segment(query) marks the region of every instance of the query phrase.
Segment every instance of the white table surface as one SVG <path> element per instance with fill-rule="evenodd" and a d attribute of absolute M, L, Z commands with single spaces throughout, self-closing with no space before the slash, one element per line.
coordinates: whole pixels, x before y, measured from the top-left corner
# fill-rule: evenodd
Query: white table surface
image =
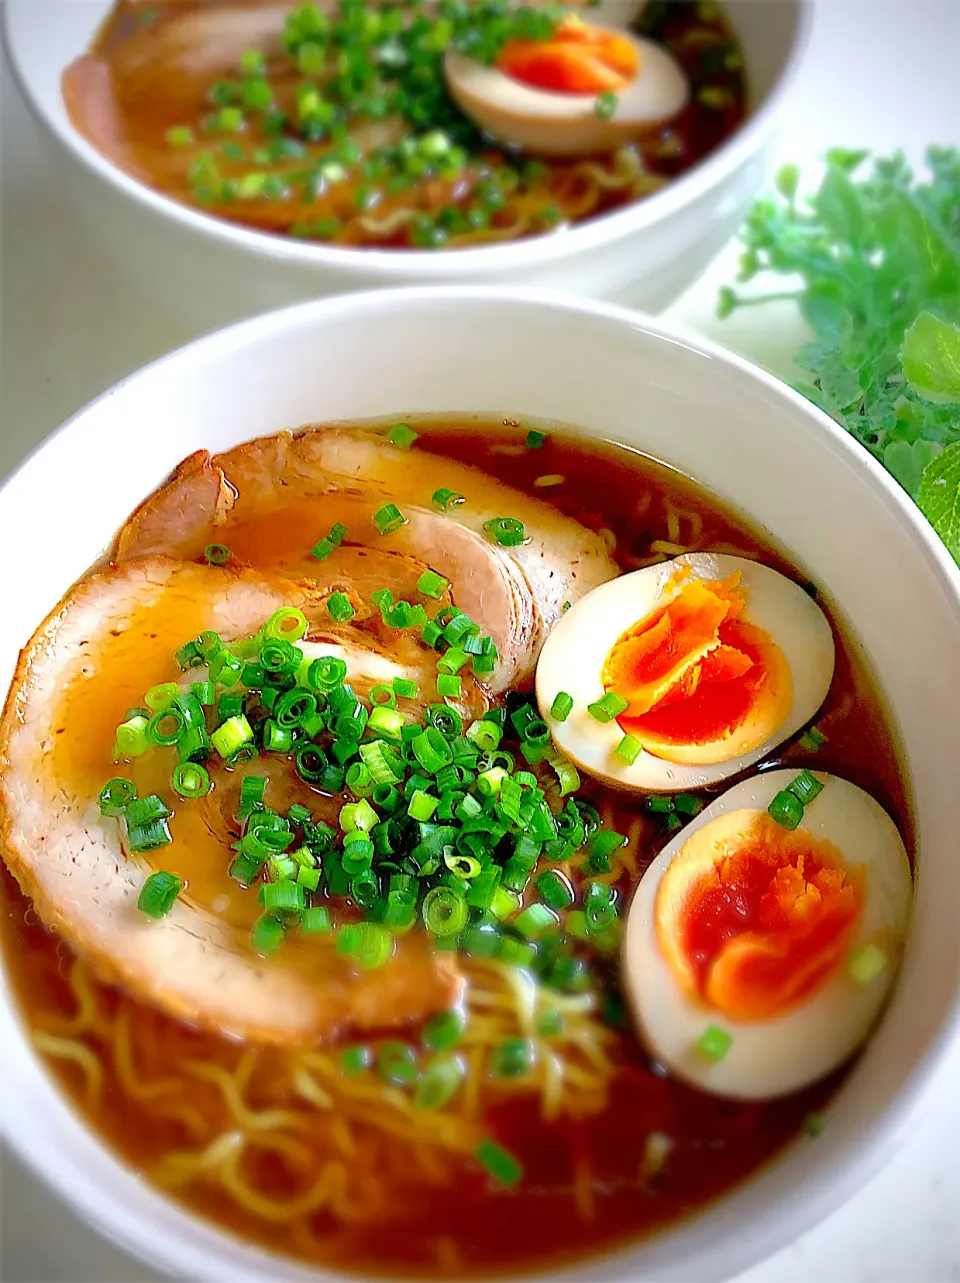
<path fill-rule="evenodd" d="M 201 314 L 186 307 L 181 315 L 159 312 L 94 247 L 74 223 L 38 150 L 36 132 L 6 74 L 2 75 L 2 296 L 2 391 L 0 397 L 0 477 L 65 417 L 122 376 L 209 328 Z M 820 0 L 810 54 L 785 113 L 782 158 L 810 162 L 829 145 L 867 146 L 885 153 L 899 147 L 918 162 L 927 143 L 960 143 L 960 0 Z M 942 1283 L 960 1279 L 960 1045 L 955 1045 L 918 1111 L 912 1135 L 895 1159 L 857 1196 L 816 1230 L 737 1279 L 737 1283 Z M 12 1283 L 35 1281 L 145 1283 L 158 1277 L 88 1231 L 9 1154 L 0 1156 L 0 1279 Z M 717 285 L 732 278 L 737 252 L 733 246 L 668 314 L 782 373 L 802 334 L 799 321 L 788 305 L 747 312 L 721 324 L 712 316 Z"/>

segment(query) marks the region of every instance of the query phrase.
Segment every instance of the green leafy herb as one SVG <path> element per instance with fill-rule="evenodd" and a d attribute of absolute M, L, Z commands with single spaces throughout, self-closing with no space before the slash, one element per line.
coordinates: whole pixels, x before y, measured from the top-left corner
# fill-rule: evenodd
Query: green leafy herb
<path fill-rule="evenodd" d="M 960 560 L 960 148 L 931 147 L 925 158 L 930 177 L 916 177 L 901 154 L 874 161 L 871 173 L 861 173 L 867 154 L 837 149 L 828 153 L 826 175 L 814 196 L 799 200 L 800 174 L 795 166 L 782 167 L 775 182 L 779 196 L 757 201 L 746 223 L 739 281 L 745 282 L 769 272 L 803 279 L 797 293 L 745 297 L 725 286 L 717 306 L 721 316 L 771 298 L 796 297 L 814 337 L 795 355 L 797 363 L 810 377 L 796 388 L 829 414 L 874 455 L 915 500 L 956 559 Z"/>

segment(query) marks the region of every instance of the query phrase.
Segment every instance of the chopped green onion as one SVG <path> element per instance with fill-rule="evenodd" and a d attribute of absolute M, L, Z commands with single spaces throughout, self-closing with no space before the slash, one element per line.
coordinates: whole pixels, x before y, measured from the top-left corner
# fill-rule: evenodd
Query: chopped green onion
<path fill-rule="evenodd" d="M 448 488 L 438 488 L 433 494 L 432 499 L 433 503 L 440 509 L 445 511 L 451 507 L 456 506 L 465 502 L 464 496 Z"/>
<path fill-rule="evenodd" d="M 397 704 L 397 695 L 393 687 L 382 683 L 378 683 L 371 687 L 369 694 L 370 701 L 373 705 L 392 708 L 396 708 Z"/>
<path fill-rule="evenodd" d="M 466 926 L 468 919 L 468 908 L 465 898 L 453 887 L 441 885 L 436 887 L 425 896 L 421 908 L 422 919 L 426 929 L 439 936 L 458 934 Z"/>
<path fill-rule="evenodd" d="M 787 790 L 781 790 L 776 794 L 767 808 L 770 815 L 780 826 L 789 831 L 795 830 L 803 819 L 804 805 L 795 794 Z"/>
<path fill-rule="evenodd" d="M 536 938 L 549 928 L 557 926 L 558 920 L 557 914 L 544 904 L 534 903 L 525 908 L 513 921 L 512 926 L 528 939 Z"/>
<path fill-rule="evenodd" d="M 548 434 L 535 430 L 530 430 L 527 435 L 525 443 L 528 449 L 541 449 L 548 439 Z"/>
<path fill-rule="evenodd" d="M 329 910 L 326 906 L 315 906 L 304 909 L 300 919 L 300 931 L 306 934 L 312 934 L 329 933 L 332 929 L 331 920 Z"/>
<path fill-rule="evenodd" d="M 537 1033 L 543 1037 L 555 1037 L 561 1035 L 563 1031 L 563 1015 L 558 1009 L 551 1009 L 541 1013 L 537 1021 Z"/>
<path fill-rule="evenodd" d="M 274 953 L 282 942 L 285 935 L 285 927 L 279 919 L 269 914 L 264 914 L 258 919 L 251 933 L 251 945 L 254 951 L 262 955 Z"/>
<path fill-rule="evenodd" d="M 175 769 L 172 781 L 173 788 L 179 796 L 186 799 L 203 797 L 210 791 L 211 783 L 209 774 L 202 765 L 190 762 L 183 762 Z"/>
<path fill-rule="evenodd" d="M 346 1076 L 354 1076 L 368 1071 L 373 1063 L 373 1055 L 371 1049 L 367 1046 L 358 1044 L 342 1049 L 340 1056 L 340 1071 Z"/>
<path fill-rule="evenodd" d="M 158 919 L 168 915 L 185 884 L 182 879 L 166 871 L 156 871 L 147 878 L 141 890 L 137 903 L 138 909 L 150 917 Z"/>
<path fill-rule="evenodd" d="M 859 985 L 866 986 L 881 975 L 888 965 L 887 955 L 876 945 L 872 943 L 867 943 L 853 952 L 849 959 L 847 968 L 849 976 Z"/>
<path fill-rule="evenodd" d="M 223 759 L 229 759 L 242 747 L 247 744 L 252 743 L 254 738 L 253 731 L 246 717 L 241 714 L 230 718 L 210 735 L 210 742 Z"/>
<path fill-rule="evenodd" d="M 308 668 L 306 676 L 308 685 L 320 693 L 328 693 L 340 686 L 343 682 L 347 674 L 347 666 L 345 661 L 339 657 L 325 656 L 312 661 Z"/>
<path fill-rule="evenodd" d="M 425 595 L 435 599 L 440 599 L 449 586 L 449 581 L 431 570 L 427 570 L 419 578 L 417 584 L 418 591 Z"/>
<path fill-rule="evenodd" d="M 419 688 L 416 682 L 402 677 L 395 677 L 392 682 L 393 689 L 398 698 L 416 698 L 419 693 Z"/>
<path fill-rule="evenodd" d="M 175 147 L 190 147 L 195 141 L 195 136 L 193 131 L 190 127 L 184 126 L 175 126 L 168 129 L 165 135 L 165 139 L 168 144 Z"/>
<path fill-rule="evenodd" d="M 709 1025 L 699 1039 L 696 1045 L 697 1052 L 706 1059 L 715 1062 L 719 1062 L 725 1058 L 733 1042 L 732 1034 L 717 1025 Z"/>
<path fill-rule="evenodd" d="M 506 1039 L 495 1048 L 492 1059 L 492 1070 L 495 1075 L 501 1077 L 522 1077 L 532 1070 L 535 1058 L 534 1046 L 530 1039 L 516 1037 Z"/>
<path fill-rule="evenodd" d="M 404 423 L 398 423 L 393 426 L 388 434 L 387 439 L 390 443 L 403 449 L 408 449 L 418 438 L 419 434 L 413 430 L 410 426 Z"/>
<path fill-rule="evenodd" d="M 704 804 L 702 800 L 694 795 L 689 793 L 677 793 L 673 799 L 673 807 L 677 813 L 681 815 L 692 816 L 697 815 L 702 808 Z"/>
<path fill-rule="evenodd" d="M 419 1108 L 434 1109 L 442 1107 L 455 1095 L 466 1077 L 466 1070 L 461 1060 L 454 1056 L 443 1056 L 433 1061 L 426 1069 L 415 1093 L 414 1102 Z"/>
<path fill-rule="evenodd" d="M 381 535 L 388 535 L 398 530 L 407 523 L 407 519 L 395 504 L 391 503 L 383 506 L 374 514 L 374 521 Z"/>
<path fill-rule="evenodd" d="M 205 558 L 209 564 L 220 567 L 226 564 L 231 558 L 231 553 L 229 548 L 222 544 L 213 543 L 207 546 L 204 551 Z"/>
<path fill-rule="evenodd" d="M 791 782 L 788 786 L 788 791 L 794 795 L 805 808 L 823 791 L 824 785 L 808 770 L 802 770 Z"/>
<path fill-rule="evenodd" d="M 132 854 L 144 854 L 170 844 L 172 839 L 166 819 L 158 819 L 138 825 L 127 825 L 127 843 Z"/>
<path fill-rule="evenodd" d="M 115 777 L 107 782 L 103 787 L 98 798 L 101 815 L 106 817 L 119 816 L 137 796 L 136 786 L 130 780 L 120 777 Z"/>
<path fill-rule="evenodd" d="M 799 743 L 805 750 L 812 752 L 817 752 L 828 739 L 817 727 L 811 727 L 800 738 Z"/>
<path fill-rule="evenodd" d="M 384 1080 L 396 1086 L 407 1086 L 417 1081 L 419 1074 L 416 1050 L 408 1044 L 398 1041 L 388 1041 L 381 1044 L 377 1056 L 377 1070 Z"/>
<path fill-rule="evenodd" d="M 427 821 L 432 817 L 439 803 L 439 799 L 418 789 L 411 795 L 406 813 L 413 819 L 419 821 Z"/>
<path fill-rule="evenodd" d="M 502 1187 L 513 1187 L 523 1176 L 524 1168 L 514 1155 L 489 1137 L 478 1143 L 473 1155 L 481 1165 Z"/>
<path fill-rule="evenodd" d="M 428 1049 L 434 1051 L 447 1051 L 460 1044 L 466 1025 L 466 1019 L 461 1009 L 452 1009 L 435 1014 L 425 1025 L 422 1036 L 423 1045 Z"/>
<path fill-rule="evenodd" d="M 460 699 L 462 695 L 462 679 L 459 675 L 441 674 L 437 678 L 437 690 L 439 695 L 444 698 Z"/>
<path fill-rule="evenodd" d="M 802 1125 L 804 1133 L 811 1139 L 815 1139 L 822 1135 L 824 1127 L 824 1121 L 821 1114 L 814 1112 L 810 1112 L 804 1117 Z"/>
<path fill-rule="evenodd" d="M 568 907 L 574 902 L 575 896 L 569 881 L 564 875 L 555 870 L 546 870 L 536 878 L 536 886 L 545 903 L 552 909 L 559 911 Z"/>
<path fill-rule="evenodd" d="M 141 715 L 129 718 L 117 728 L 114 750 L 114 758 L 135 758 L 140 756 L 150 748 L 151 744 L 147 734 L 149 719 Z"/>
<path fill-rule="evenodd" d="M 336 545 L 331 542 L 327 537 L 323 537 L 311 548 L 310 556 L 317 560 L 324 560 L 332 554 L 336 549 Z"/>
<path fill-rule="evenodd" d="M 642 742 L 634 736 L 629 734 L 625 734 L 615 748 L 615 753 L 626 765 L 633 765 L 642 751 Z"/>
<path fill-rule="evenodd" d="M 356 612 L 345 594 L 339 590 L 335 590 L 327 599 L 327 610 L 335 622 L 340 623 L 345 622 L 354 616 Z"/>
<path fill-rule="evenodd" d="M 618 100 L 616 93 L 605 91 L 596 96 L 594 111 L 598 118 L 602 120 L 610 120 L 616 112 Z"/>
<path fill-rule="evenodd" d="M 556 720 L 562 722 L 566 720 L 573 708 L 574 704 L 573 698 L 566 691 L 559 691 L 555 697 L 550 709 L 550 715 Z"/>
<path fill-rule="evenodd" d="M 310 783 L 321 783 L 329 764 L 324 752 L 316 745 L 310 743 L 301 745 L 297 750 L 296 759 L 296 769 L 301 778 Z"/>
<path fill-rule="evenodd" d="M 261 883 L 260 900 L 267 912 L 298 912 L 304 908 L 304 893 L 301 885 L 291 880 Z"/>
<path fill-rule="evenodd" d="M 489 519 L 483 525 L 483 530 L 494 542 L 503 547 L 515 547 L 524 544 L 527 540 L 526 532 L 522 523 L 518 519 L 507 517 Z"/>
<path fill-rule="evenodd" d="M 622 696 L 613 691 L 609 691 L 598 700 L 588 704 L 587 711 L 598 722 L 606 724 L 613 720 L 628 707 L 629 701 Z"/>

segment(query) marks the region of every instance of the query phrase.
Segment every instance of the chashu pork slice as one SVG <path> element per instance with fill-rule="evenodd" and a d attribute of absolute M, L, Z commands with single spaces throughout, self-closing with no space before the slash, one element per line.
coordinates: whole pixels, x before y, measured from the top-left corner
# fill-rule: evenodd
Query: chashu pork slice
<path fill-rule="evenodd" d="M 0 849 L 42 919 L 91 962 L 105 979 L 189 1022 L 239 1036 L 280 1043 L 309 1043 L 343 1026 L 370 1028 L 417 1020 L 458 1000 L 462 983 L 448 955 L 432 953 L 426 936 L 413 931 L 398 942 L 393 958 L 382 969 L 356 974 L 323 937 L 298 938 L 292 931 L 277 954 L 265 961 L 251 950 L 248 931 L 258 912 L 255 890 L 241 888 L 228 877 L 238 782 L 235 774 L 210 762 L 215 788 L 201 803 L 182 803 L 170 790 L 174 751 L 159 748 L 118 769 L 110 761 L 115 727 L 152 684 L 180 678 L 175 649 L 204 629 L 214 629 L 227 641 L 253 635 L 278 606 L 310 604 L 299 585 L 279 578 L 150 556 L 126 562 L 82 579 L 44 622 L 23 651 L 0 724 Z M 120 821 L 101 818 L 96 800 L 104 780 L 117 773 L 131 776 L 142 796 L 157 791 L 173 809 L 172 843 L 146 858 L 125 852 Z M 352 672 L 376 681 L 393 671 L 427 683 L 431 674 L 413 663 L 395 664 L 356 631 L 334 639 Z M 153 921 L 137 909 L 138 894 L 151 868 L 166 868 L 186 878 L 186 890 L 167 917 Z M 319 815 L 326 800 L 308 789 L 281 759 L 262 759 L 250 765 L 270 777 L 266 799 L 281 807 L 299 799 Z"/>
<path fill-rule="evenodd" d="M 354 548 L 412 557 L 451 581 L 454 603 L 495 639 L 501 660 L 485 684 L 495 693 L 530 681 L 544 637 L 568 603 L 616 575 L 617 569 L 602 538 L 555 509 L 471 467 L 417 448 L 402 450 L 371 429 L 323 426 L 254 440 L 212 458 L 202 452 L 187 462 L 135 512 L 119 534 L 115 553 L 119 558 L 162 550 L 165 529 L 181 556 L 199 556 L 207 543 L 221 540 L 247 559 L 262 556 L 265 520 L 282 520 L 304 529 L 305 550 L 337 520 L 348 528 L 342 555 Z M 526 539 L 519 547 L 500 548 L 484 531 L 484 523 L 496 517 L 514 517 L 523 523 Z M 391 535 L 380 534 L 373 516 L 389 502 L 400 508 L 406 523 Z M 462 495 L 465 501 L 439 512 L 432 495 L 443 487 Z M 185 504 L 184 488 L 193 476 L 194 500 Z M 329 559 L 333 573 L 339 553 Z"/>

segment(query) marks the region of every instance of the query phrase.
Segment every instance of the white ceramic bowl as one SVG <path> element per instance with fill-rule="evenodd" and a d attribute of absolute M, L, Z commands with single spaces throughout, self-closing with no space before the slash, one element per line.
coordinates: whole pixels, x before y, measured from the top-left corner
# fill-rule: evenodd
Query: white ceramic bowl
<path fill-rule="evenodd" d="M 182 308 L 184 296 L 203 303 L 210 324 L 223 323 L 268 307 L 341 291 L 396 285 L 473 283 L 558 286 L 594 296 L 615 297 L 655 311 L 666 306 L 694 281 L 740 225 L 765 175 L 778 108 L 806 44 L 813 0 L 727 0 L 727 8 L 744 43 L 753 103 L 752 116 L 742 129 L 707 160 L 654 196 L 567 231 L 509 244 L 446 252 L 355 250 L 306 243 L 247 230 L 173 202 L 128 177 L 101 157 L 71 125 L 63 104 L 59 80 L 65 67 L 88 47 L 111 0 L 6 0 L 6 37 L 10 57 L 26 99 L 52 139 L 60 145 L 55 161 L 69 178 L 60 188 L 85 213 L 96 238 L 165 305 Z"/>
<path fill-rule="evenodd" d="M 801 1142 L 717 1205 L 663 1235 L 571 1272 L 579 1280 L 712 1281 L 724 1279 L 789 1241 L 839 1205 L 874 1173 L 905 1130 L 912 1105 L 960 1018 L 956 907 L 960 900 L 960 862 L 956 857 L 956 764 L 960 757 L 960 690 L 942 678 L 953 670 L 960 638 L 960 576 L 939 542 L 897 485 L 831 421 L 781 384 L 734 356 L 608 305 L 559 301 L 543 294 L 463 288 L 381 292 L 312 303 L 253 320 L 206 338 L 136 374 L 81 412 L 29 459 L 0 492 L 0 548 L 22 550 L 6 560 L 4 609 L 0 616 L 0 686 L 37 623 L 104 546 L 122 519 L 185 454 L 202 447 L 220 451 L 253 436 L 318 420 L 440 412 L 490 412 L 562 421 L 667 459 L 737 505 L 774 536 L 842 608 L 880 677 L 904 744 L 921 850 L 915 924 L 900 981 L 883 1023 L 829 1110 L 825 1132 L 816 1144 Z M 93 1224 L 145 1260 L 191 1280 L 262 1283 L 318 1277 L 288 1262 L 275 1261 L 191 1219 L 142 1184 L 111 1157 L 74 1117 L 32 1054 L 6 994 L 0 992 L 0 1044 L 5 1052 L 0 1117 L 12 1146 Z"/>

